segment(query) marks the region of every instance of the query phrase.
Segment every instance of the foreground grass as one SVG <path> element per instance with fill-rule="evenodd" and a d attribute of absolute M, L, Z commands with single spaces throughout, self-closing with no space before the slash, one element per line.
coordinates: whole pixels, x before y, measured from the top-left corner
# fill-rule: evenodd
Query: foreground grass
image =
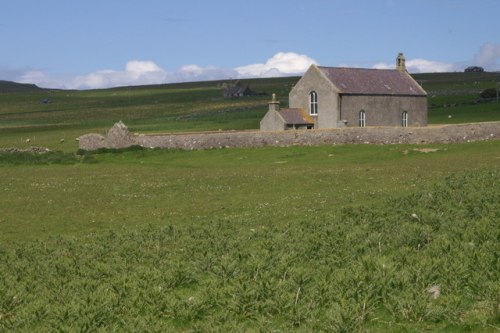
<path fill-rule="evenodd" d="M 236 218 L 229 216 L 222 218 L 209 217 L 183 224 L 172 224 L 167 221 L 160 225 L 135 228 L 121 228 L 102 233 L 31 243 L 0 250 L 0 329 L 18 331 L 175 331 L 283 331 L 368 332 L 473 331 L 493 332 L 499 328 L 499 276 L 498 247 L 500 208 L 500 189 L 488 185 L 500 182 L 500 171 L 488 169 L 447 177 L 425 190 L 383 200 L 378 203 L 311 213 L 304 206 L 304 212 L 284 221 L 254 217 Z M 430 287 L 440 291 L 435 300 L 429 293 Z"/>
<path fill-rule="evenodd" d="M 39 154 L 0 154 L 0 314 L 0 330 L 13 331 L 260 331 L 304 331 L 373 332 L 466 331 L 494 332 L 499 326 L 499 232 L 500 192 L 497 185 L 500 180 L 500 141 L 450 145 L 330 146 L 196 151 L 192 152 L 143 150 L 80 156 L 66 153 Z M 439 298 L 431 299 L 428 288 L 439 288 Z"/>
<path fill-rule="evenodd" d="M 420 146 L 391 145 L 385 146 L 359 145 L 249 149 L 230 149 L 188 152 L 180 151 L 132 151 L 119 154 L 103 154 L 78 157 L 72 154 L 34 155 L 31 162 L 12 155 L 0 155 L 0 195 L 2 199 L 0 203 L 0 242 L 32 240 L 56 234 L 71 235 L 81 232 L 98 231 L 124 226 L 132 227 L 146 223 L 160 225 L 166 222 L 171 224 L 200 223 L 207 219 L 230 218 L 240 220 L 273 220 L 285 222 L 293 217 L 334 211 L 347 205 L 356 205 L 378 201 L 388 195 L 402 194 L 415 188 L 421 188 L 446 174 L 499 165 L 500 141 L 452 145 L 429 145 L 436 150 L 430 153 L 419 152 Z"/>

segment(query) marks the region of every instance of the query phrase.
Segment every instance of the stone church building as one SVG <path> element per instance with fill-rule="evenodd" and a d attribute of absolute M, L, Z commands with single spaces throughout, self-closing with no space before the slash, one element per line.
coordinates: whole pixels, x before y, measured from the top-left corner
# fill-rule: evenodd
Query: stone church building
<path fill-rule="evenodd" d="M 406 69 L 404 56 L 401 52 L 396 59 L 396 69 L 392 70 L 353 68 L 324 67 L 312 65 L 292 89 L 289 95 L 289 109 L 279 109 L 279 103 L 274 99 L 269 104 L 269 110 L 260 122 L 260 130 L 267 131 L 294 129 L 323 129 L 343 127 L 388 126 L 427 126 L 427 94 L 423 89 L 408 73 Z"/>

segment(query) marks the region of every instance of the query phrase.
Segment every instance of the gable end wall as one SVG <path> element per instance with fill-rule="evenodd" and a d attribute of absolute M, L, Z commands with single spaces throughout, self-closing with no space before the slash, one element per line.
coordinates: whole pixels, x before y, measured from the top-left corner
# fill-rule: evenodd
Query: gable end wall
<path fill-rule="evenodd" d="M 314 119 L 315 129 L 335 128 L 339 119 L 338 112 L 338 95 L 336 87 L 323 75 L 317 67 L 313 65 L 308 70 L 292 89 L 289 95 L 289 102 L 290 108 L 301 108 L 309 114 L 309 95 L 311 91 L 316 91 L 318 98 L 318 116 L 310 116 Z"/>
<path fill-rule="evenodd" d="M 265 115 L 260 122 L 260 130 L 263 131 L 270 131 L 285 130 L 286 128 L 286 124 L 284 120 L 280 115 L 279 113 L 273 110 L 269 110 Z"/>

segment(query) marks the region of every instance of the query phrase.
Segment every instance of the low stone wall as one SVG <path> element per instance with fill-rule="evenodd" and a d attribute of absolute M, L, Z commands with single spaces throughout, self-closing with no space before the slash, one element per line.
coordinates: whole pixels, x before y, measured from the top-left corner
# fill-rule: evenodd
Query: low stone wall
<path fill-rule="evenodd" d="M 337 144 L 395 144 L 399 143 L 416 144 L 466 142 L 473 141 L 496 140 L 500 139 L 500 122 L 490 122 L 437 126 L 403 128 L 399 127 L 381 127 L 347 128 L 324 130 L 295 130 L 270 132 L 254 131 L 231 131 L 192 133 L 148 135 L 140 134 L 131 134 L 123 123 L 119 122 L 112 127 L 105 136 L 97 134 L 88 134 L 79 138 L 79 145 L 81 149 L 92 151 L 101 148 L 124 148 L 135 145 L 151 148 L 157 148 L 191 150 L 218 148 L 306 145 Z"/>
<path fill-rule="evenodd" d="M 33 147 L 25 148 L 12 147 L 4 148 L 0 148 L 0 154 L 1 152 L 10 153 L 27 153 L 42 154 L 50 152 L 49 148 L 32 146 Z"/>

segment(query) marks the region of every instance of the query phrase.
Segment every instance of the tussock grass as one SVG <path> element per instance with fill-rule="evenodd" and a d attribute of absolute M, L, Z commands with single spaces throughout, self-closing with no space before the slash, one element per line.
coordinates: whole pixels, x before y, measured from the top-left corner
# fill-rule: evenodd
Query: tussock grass
<path fill-rule="evenodd" d="M 0 165 L 50 165 L 54 164 L 61 165 L 66 165 L 80 163 L 91 163 L 96 161 L 90 154 L 84 155 L 80 155 L 72 153 L 66 153 L 59 151 L 33 152 L 31 151 L 4 151 L 0 150 Z"/>
<path fill-rule="evenodd" d="M 499 274 L 498 252 L 500 193 L 498 187 L 491 188 L 488 184 L 500 182 L 500 171 L 496 169 L 450 175 L 424 191 L 415 191 L 374 204 L 345 208 L 339 211 L 297 216 L 284 223 L 250 217 L 246 219 L 206 219 L 196 224 L 171 225 L 166 221 L 163 225 L 116 229 L 103 233 L 38 242 L 1 250 L 0 329 L 13 331 L 94 330 L 119 331 L 211 331 L 258 330 L 337 332 L 453 331 L 458 328 L 479 332 L 494 331 L 499 325 Z M 439 285 L 441 293 L 435 300 L 429 296 L 428 288 Z"/>

